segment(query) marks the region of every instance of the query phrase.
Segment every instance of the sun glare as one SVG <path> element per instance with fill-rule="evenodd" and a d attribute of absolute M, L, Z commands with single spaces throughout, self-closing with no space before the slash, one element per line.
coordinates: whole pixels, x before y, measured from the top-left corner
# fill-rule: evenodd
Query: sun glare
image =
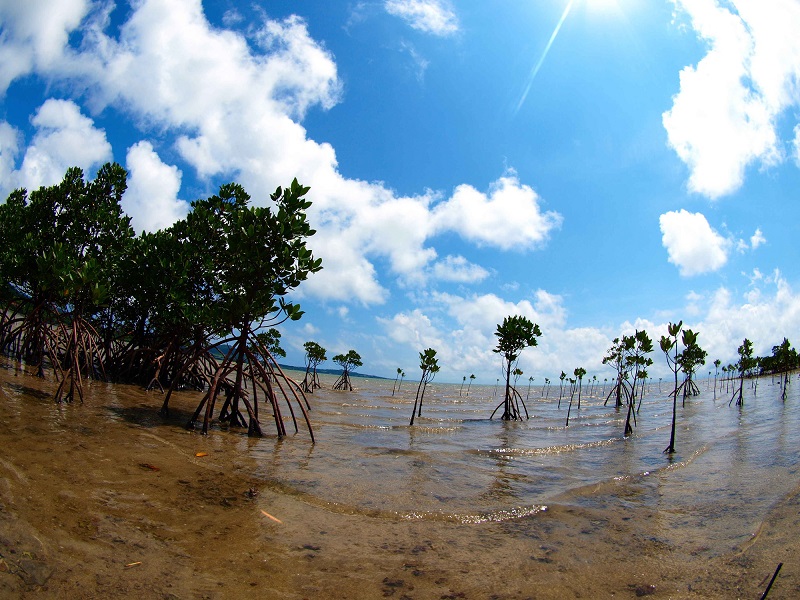
<path fill-rule="evenodd" d="M 559 20 L 555 26 L 549 39 L 538 61 L 532 69 L 528 77 L 527 82 L 521 95 L 513 111 L 514 116 L 518 113 L 525 102 L 532 87 L 535 79 L 558 35 L 564 23 L 568 17 L 574 5 L 582 5 L 592 12 L 611 14 L 612 13 L 621 13 L 620 0 L 568 0 Z"/>
<path fill-rule="evenodd" d="M 615 12 L 620 10 L 620 0 L 584 0 L 586 7 L 593 12 Z"/>

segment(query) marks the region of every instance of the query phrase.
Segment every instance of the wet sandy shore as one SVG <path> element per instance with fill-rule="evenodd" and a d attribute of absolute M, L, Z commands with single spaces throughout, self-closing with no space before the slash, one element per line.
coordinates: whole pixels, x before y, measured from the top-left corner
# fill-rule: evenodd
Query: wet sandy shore
<path fill-rule="evenodd" d="M 375 598 L 416 599 L 475 598 L 492 599 L 554 598 L 759 598 L 778 563 L 785 564 L 769 598 L 799 598 L 800 490 L 796 490 L 772 508 L 751 541 L 723 553 L 709 552 L 701 537 L 688 530 L 665 536 L 664 515 L 624 508 L 624 499 L 659 492 L 649 481 L 626 481 L 598 495 L 591 509 L 555 504 L 541 514 L 500 523 L 463 524 L 445 521 L 393 519 L 322 505 L 275 484 L 246 449 L 251 442 L 243 432 L 219 432 L 206 437 L 182 429 L 198 397 L 192 393 L 175 397 L 173 416 L 166 421 L 155 415 L 162 396 L 133 387 L 93 384 L 87 404 L 59 407 L 50 402 L 51 385 L 6 366 L 0 372 L 0 598 Z M 309 444 L 307 436 L 273 444 Z"/>

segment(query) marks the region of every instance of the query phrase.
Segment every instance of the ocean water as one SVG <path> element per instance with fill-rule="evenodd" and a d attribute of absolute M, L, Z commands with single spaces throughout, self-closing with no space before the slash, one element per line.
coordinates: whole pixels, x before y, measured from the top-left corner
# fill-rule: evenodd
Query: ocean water
<path fill-rule="evenodd" d="M 331 511 L 395 520 L 448 521 L 460 523 L 506 522 L 540 513 L 555 504 L 580 507 L 607 506 L 610 498 L 623 510 L 647 509 L 659 514 L 672 544 L 702 528 L 705 547 L 722 554 L 751 537 L 768 510 L 798 485 L 799 414 L 797 408 L 800 381 L 794 376 L 785 402 L 781 400 L 777 379 L 763 378 L 755 389 L 745 381 L 744 406 L 729 406 L 730 392 L 713 388 L 713 382 L 700 381 L 701 395 L 677 402 L 676 451 L 672 456 L 662 453 L 669 441 L 672 407 L 666 384 L 650 386 L 644 397 L 633 436 L 623 437 L 626 409 L 604 404 L 606 387 L 598 386 L 590 396 L 585 388 L 578 411 L 576 395 L 567 427 L 566 419 L 569 397 L 565 394 L 558 409 L 558 386 L 549 389 L 520 387 L 531 419 L 511 423 L 488 418 L 502 397 L 502 387 L 472 385 L 468 396 L 461 385 L 429 384 L 421 414 L 409 427 L 417 382 L 404 381 L 401 390 L 392 395 L 393 381 L 356 379 L 354 392 L 332 391 L 328 380 L 308 398 L 317 443 L 312 445 L 303 430 L 287 439 L 248 445 L 260 467 L 258 473 L 276 489 Z"/>

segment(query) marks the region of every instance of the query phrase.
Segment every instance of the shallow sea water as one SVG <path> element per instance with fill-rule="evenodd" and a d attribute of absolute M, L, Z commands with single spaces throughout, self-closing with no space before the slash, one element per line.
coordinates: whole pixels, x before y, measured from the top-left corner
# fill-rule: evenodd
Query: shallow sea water
<path fill-rule="evenodd" d="M 792 380 L 786 402 L 781 402 L 779 386 L 768 378 L 761 380 L 755 393 L 746 382 L 744 407 L 729 406 L 730 393 L 718 390 L 714 399 L 713 382 L 700 381 L 701 394 L 677 405 L 676 453 L 671 457 L 663 453 L 670 436 L 671 402 L 664 383 L 660 394 L 656 383 L 646 391 L 633 436 L 622 436 L 626 412 L 604 404 L 603 386 L 582 395 L 580 411 L 574 398 L 569 427 L 565 423 L 569 398 L 565 395 L 558 409 L 558 388 L 551 387 L 545 400 L 541 387 L 520 388 L 531 418 L 525 421 L 507 422 L 488 418 L 503 392 L 492 387 L 472 386 L 467 397 L 459 385 L 431 384 L 425 394 L 422 416 L 408 427 L 417 385 L 409 381 L 392 397 L 392 381 L 356 379 L 357 391 L 341 392 L 322 389 L 309 396 L 317 444 L 312 446 L 298 439 L 254 446 L 251 451 L 261 466 L 260 475 L 286 492 L 334 510 L 394 519 L 445 520 L 464 523 L 501 522 L 535 514 L 555 504 L 591 507 L 625 481 L 657 489 L 657 493 L 619 499 L 621 507 L 657 510 L 676 526 L 668 529 L 703 528 L 709 546 L 722 553 L 751 536 L 768 509 L 798 485 L 799 412 L 795 409 L 800 381 Z"/>
<path fill-rule="evenodd" d="M 558 408 L 558 387 L 520 386 L 531 419 L 512 423 L 488 418 L 500 400 L 494 386 L 429 385 L 420 417 L 409 427 L 417 382 L 408 381 L 392 396 L 393 381 L 355 378 L 353 392 L 332 391 L 333 378 L 323 377 L 323 387 L 308 396 L 316 444 L 304 429 L 279 440 L 269 419 L 264 418 L 264 439 L 214 426 L 208 437 L 182 428 L 200 395 L 182 392 L 173 399 L 174 415 L 166 421 L 156 414 L 163 396 L 136 387 L 91 383 L 85 405 L 55 406 L 50 399 L 53 385 L 6 364 L 0 382 L 0 590 L 24 591 L 15 597 L 37 597 L 43 589 L 58 598 L 159 597 L 204 598 L 268 598 L 545 598 L 618 597 L 709 598 L 758 597 L 778 561 L 786 563 L 772 599 L 800 595 L 797 534 L 800 530 L 799 423 L 800 380 L 794 374 L 785 403 L 776 382 L 764 377 L 755 391 L 746 381 L 744 407 L 728 406 L 729 393 L 700 381 L 701 394 L 678 405 L 675 455 L 662 453 L 670 438 L 671 404 L 665 383 L 649 386 L 632 437 L 622 436 L 626 410 L 603 405 L 607 388 L 583 389 L 580 411 L 575 398 L 567 428 L 567 396 Z M 50 574 L 44 587 L 9 577 L 21 564 L 8 552 L 40 559 L 39 572 Z"/>

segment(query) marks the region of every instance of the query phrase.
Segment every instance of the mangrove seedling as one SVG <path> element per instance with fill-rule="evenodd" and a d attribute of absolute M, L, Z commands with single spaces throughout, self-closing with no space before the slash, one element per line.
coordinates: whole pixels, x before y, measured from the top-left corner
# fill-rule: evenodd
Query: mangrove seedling
<path fill-rule="evenodd" d="M 636 396 L 637 382 L 645 380 L 647 376 L 646 368 L 653 364 L 653 360 L 646 355 L 653 351 L 653 345 L 652 341 L 644 330 L 637 330 L 633 336 L 624 336 L 626 351 L 626 371 L 633 374 L 633 380 L 631 386 L 631 393 L 625 430 L 625 435 L 631 434 L 633 430 L 631 426 L 631 417 L 636 425 L 636 419 L 633 413 L 634 406 L 636 402 Z"/>
<path fill-rule="evenodd" d="M 676 324 L 668 323 L 668 336 L 662 336 L 660 340 L 660 347 L 666 358 L 669 369 L 673 372 L 674 380 L 674 385 L 673 390 L 670 394 L 673 400 L 672 411 L 672 417 L 670 441 L 668 446 L 662 452 L 670 454 L 675 453 L 675 438 L 678 384 L 678 378 L 677 374 L 680 368 L 677 337 L 682 327 L 682 320 Z"/>
<path fill-rule="evenodd" d="M 434 378 L 436 373 L 440 370 L 436 356 L 436 350 L 429 348 L 419 353 L 420 361 L 420 368 L 422 372 L 417 392 L 410 422 L 411 427 L 414 423 L 415 415 L 421 417 L 422 406 L 424 394 L 428 383 Z"/>
<path fill-rule="evenodd" d="M 327 360 L 325 348 L 313 341 L 304 343 L 306 369 L 305 376 L 301 385 L 304 392 L 311 393 L 316 389 L 320 389 L 321 385 L 317 371 L 319 365 Z"/>
<path fill-rule="evenodd" d="M 574 370 L 574 374 L 578 381 L 578 403 L 577 407 L 579 411 L 581 407 L 582 378 L 586 374 L 586 370 L 580 366 Z"/>
<path fill-rule="evenodd" d="M 503 369 L 505 376 L 505 392 L 503 402 L 492 412 L 492 417 L 502 405 L 503 407 L 502 420 L 516 420 L 522 418 L 519 405 L 520 401 L 528 418 L 527 409 L 519 394 L 511 383 L 512 372 L 516 367 L 521 351 L 528 347 L 536 347 L 538 337 L 542 336 L 539 326 L 523 316 L 509 316 L 504 319 L 503 323 L 498 325 L 495 334 L 498 339 L 498 346 L 492 351 L 500 354 L 503 360 Z"/>
<path fill-rule="evenodd" d="M 569 426 L 569 420 L 574 394 L 575 386 L 575 382 L 578 381 L 578 409 L 580 409 L 580 401 L 581 391 L 582 377 L 586 374 L 586 370 L 580 367 L 574 369 L 574 374 L 576 377 L 576 379 L 570 379 L 571 385 L 571 393 L 570 402 L 568 408 L 568 412 L 565 426 Z"/>
<path fill-rule="evenodd" d="M 737 350 L 739 358 L 735 366 L 738 373 L 739 381 L 738 388 L 734 387 L 734 391 L 728 406 L 735 401 L 737 406 L 743 405 L 743 397 L 742 392 L 744 376 L 757 365 L 753 356 L 753 348 L 752 343 L 749 339 L 745 338 Z"/>
<path fill-rule="evenodd" d="M 772 356 L 764 358 L 765 368 L 769 368 L 773 373 L 779 373 L 779 384 L 781 387 L 781 395 L 782 401 L 786 401 L 787 387 L 790 379 L 789 373 L 798 367 L 798 353 L 790 344 L 787 338 L 784 337 L 783 341 L 780 345 L 772 346 Z"/>
<path fill-rule="evenodd" d="M 564 382 L 566 377 L 566 373 L 562 371 L 559 378 L 560 378 L 560 387 L 558 405 L 558 409 L 560 409 L 560 406 L 563 394 L 563 390 Z"/>
<path fill-rule="evenodd" d="M 402 369 L 401 368 L 397 368 L 396 378 L 394 381 L 393 385 L 392 396 L 394 396 L 398 381 L 401 373 L 402 373 Z"/>
<path fill-rule="evenodd" d="M 625 382 L 626 367 L 625 356 L 625 342 L 619 338 L 614 338 L 606 356 L 602 359 L 602 363 L 612 366 L 616 372 L 616 378 L 613 382 L 613 386 L 606 397 L 604 407 L 612 396 L 615 398 L 615 407 L 620 408 L 623 404 L 623 399 L 627 400 L 629 395 Z"/>
<path fill-rule="evenodd" d="M 684 376 L 684 381 L 681 385 L 682 389 L 682 405 L 685 406 L 685 400 L 687 396 L 696 396 L 700 393 L 699 389 L 694 381 L 694 374 L 696 370 L 700 365 L 704 365 L 707 354 L 697 343 L 698 334 L 689 329 L 685 329 L 682 334 L 682 341 L 684 348 L 679 357 L 680 368 Z"/>
<path fill-rule="evenodd" d="M 342 368 L 342 373 L 333 386 L 333 390 L 345 390 L 352 391 L 353 389 L 350 378 L 350 373 L 357 368 L 363 365 L 360 355 L 356 351 L 351 349 L 347 354 L 341 354 L 334 356 L 332 360 Z"/>

